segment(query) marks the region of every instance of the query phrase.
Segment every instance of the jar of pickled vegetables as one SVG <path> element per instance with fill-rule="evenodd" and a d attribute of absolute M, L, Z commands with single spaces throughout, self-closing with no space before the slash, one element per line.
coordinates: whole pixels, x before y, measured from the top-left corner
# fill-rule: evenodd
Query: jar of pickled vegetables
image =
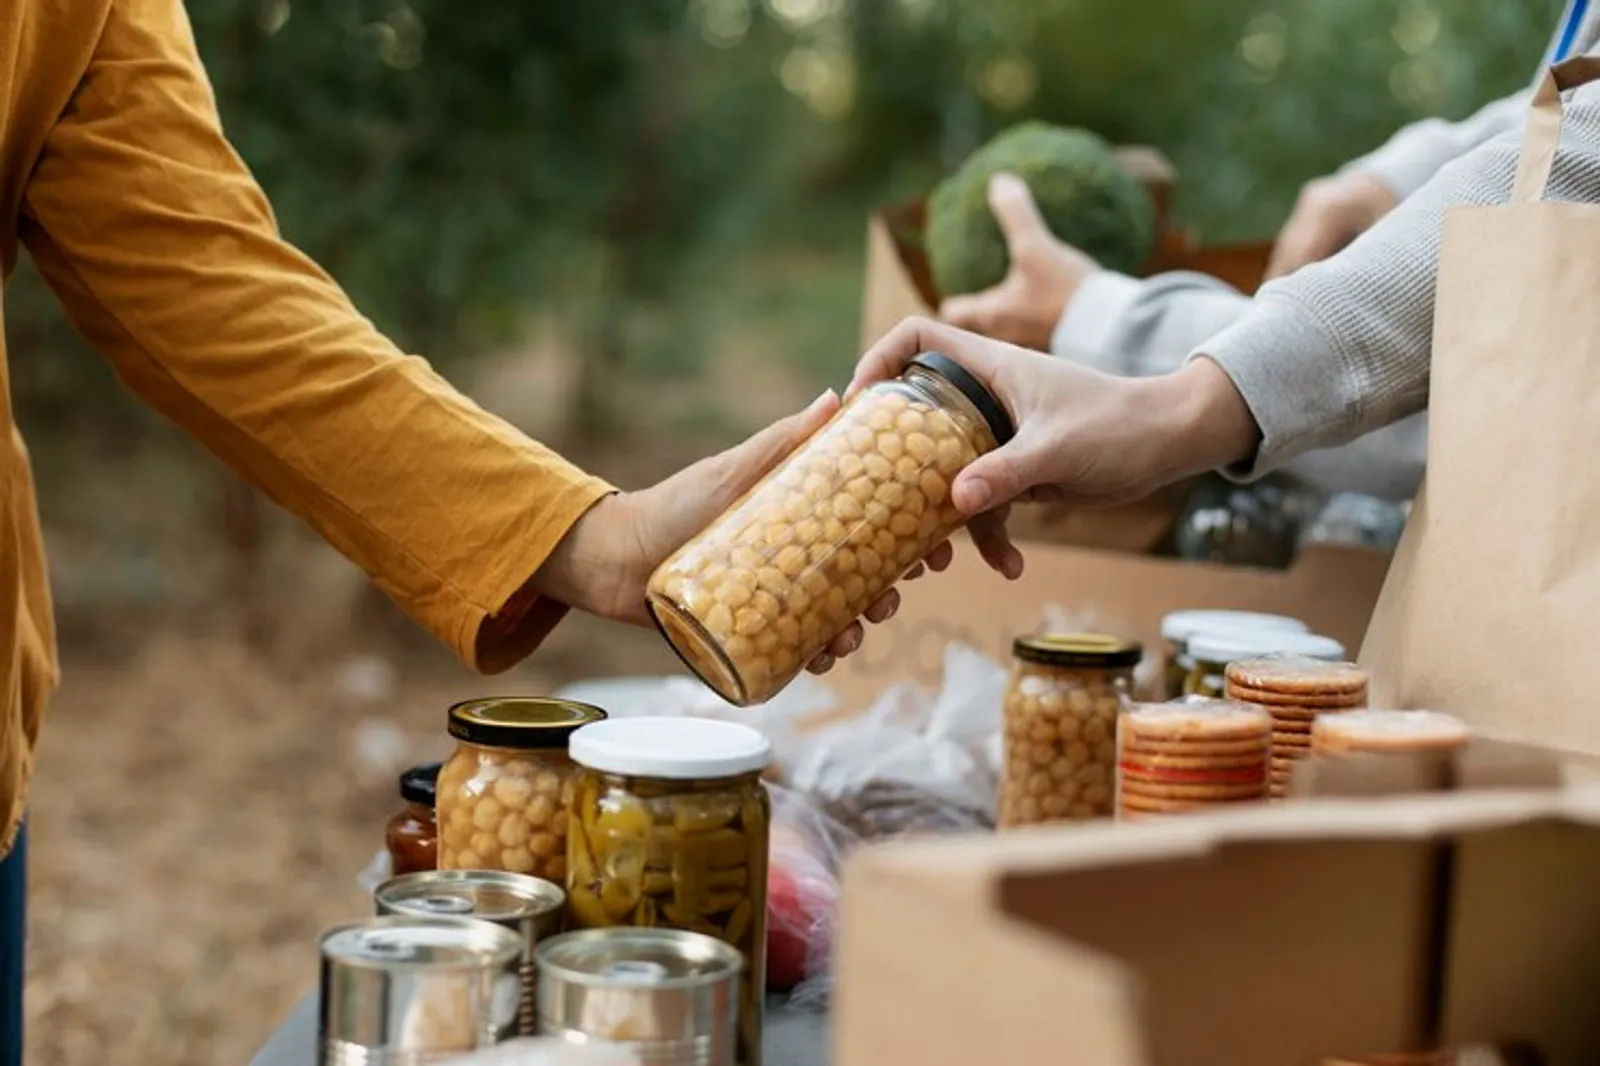
<path fill-rule="evenodd" d="M 1230 663 L 1276 655 L 1296 655 L 1327 662 L 1343 662 L 1346 654 L 1344 646 L 1338 640 L 1310 633 L 1256 629 L 1252 630 L 1216 630 L 1197 633 L 1189 642 L 1190 672 L 1184 683 L 1183 694 L 1215 699 L 1224 698 L 1226 693 L 1225 671 Z"/>
<path fill-rule="evenodd" d="M 573 765 L 568 753 L 568 741 L 580 727 L 605 719 L 605 712 L 585 704 L 550 698 L 485 698 L 457 704 L 448 711 L 448 731 L 459 743 L 440 771 L 437 788 L 440 869 L 491 869 L 531 875 L 561 884 L 567 873 L 566 840 L 573 785 Z"/>
<path fill-rule="evenodd" d="M 442 764 L 432 763 L 410 768 L 399 777 L 399 790 L 404 805 L 387 824 L 385 838 L 394 876 L 435 869 L 437 862 L 437 827 L 435 817 L 436 784 Z"/>
<path fill-rule="evenodd" d="M 1164 616 L 1161 626 L 1162 636 L 1167 645 L 1167 653 L 1163 668 L 1165 687 L 1164 699 L 1173 699 L 1182 696 L 1185 682 L 1194 665 L 1188 654 L 1188 643 L 1196 633 L 1206 629 L 1232 629 L 1305 632 L 1309 629 L 1303 622 L 1288 616 L 1241 611 L 1209 610 L 1179 610 Z"/>
<path fill-rule="evenodd" d="M 916 357 L 898 379 L 875 384 L 855 396 L 830 423 L 776 467 L 769 476 L 661 566 L 650 581 L 648 601 L 657 624 L 684 662 L 722 697 L 739 707 L 765 701 L 783 688 L 875 599 L 964 522 L 950 499 L 950 484 L 965 466 L 1010 438 L 1014 428 L 1004 409 L 973 375 L 945 355 L 925 353 Z"/>
<path fill-rule="evenodd" d="M 767 875 L 771 803 L 760 776 L 770 760 L 771 745 L 759 731 L 737 723 L 678 717 L 612 720 L 583 728 L 572 739 L 572 756 L 579 766 L 568 851 L 569 919 L 578 928 L 629 926 L 683 929 L 715 937 L 740 950 L 746 964 L 740 984 L 739 1061 L 744 1066 L 760 1066 L 763 1006 L 766 981 Z"/>
<path fill-rule="evenodd" d="M 1138 643 L 1098 634 L 1028 636 L 1014 641 L 1012 674 L 1003 704 L 1004 771 L 1001 784 L 999 826 L 1006 827 L 1110 816 L 1113 812 L 1116 757 L 1115 745 L 1117 717 L 1143 650 Z"/>

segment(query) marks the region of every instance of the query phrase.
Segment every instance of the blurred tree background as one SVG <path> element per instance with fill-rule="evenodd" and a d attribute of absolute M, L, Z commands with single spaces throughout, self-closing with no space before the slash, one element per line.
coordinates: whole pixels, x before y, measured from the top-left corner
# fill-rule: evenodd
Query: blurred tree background
<path fill-rule="evenodd" d="M 691 456 L 801 399 L 797 389 L 837 382 L 854 357 L 865 215 L 874 204 L 920 191 L 991 132 L 1027 116 L 1092 127 L 1116 142 L 1158 145 L 1180 171 L 1179 218 L 1209 241 L 1270 236 L 1302 182 L 1376 145 L 1401 124 L 1426 115 L 1457 117 L 1528 80 L 1561 6 L 1557 0 L 649 0 L 591 4 L 486 0 L 189 0 L 189 11 L 231 135 L 271 196 L 284 231 L 336 275 L 377 323 L 482 397 L 489 365 L 534 358 L 560 364 L 558 418 L 516 418 L 586 458 L 635 439 L 641 426 L 672 435 Z M 136 461 L 171 502 L 154 510 L 183 522 L 219 506 L 244 543 L 261 534 L 171 431 L 137 410 L 63 326 L 50 298 L 24 268 L 6 293 L 18 403 L 39 457 L 49 524 L 84 532 L 87 555 L 118 544 L 127 564 L 78 583 L 96 595 L 156 596 L 148 547 L 125 509 L 72 502 L 85 474 Z M 657 462 L 677 461 L 670 448 L 651 450 Z"/>

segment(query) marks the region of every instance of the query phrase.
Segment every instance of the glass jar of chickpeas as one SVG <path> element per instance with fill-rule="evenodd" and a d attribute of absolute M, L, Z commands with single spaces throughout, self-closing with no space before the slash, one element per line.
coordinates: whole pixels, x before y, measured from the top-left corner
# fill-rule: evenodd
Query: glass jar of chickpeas
<path fill-rule="evenodd" d="M 765 701 L 782 689 L 875 599 L 964 522 L 950 498 L 951 482 L 965 466 L 1010 438 L 1014 427 L 1003 407 L 973 375 L 945 355 L 925 353 L 916 357 L 898 379 L 878 383 L 857 394 L 835 417 L 709 527 L 664 563 L 649 583 L 649 604 L 660 629 L 687 665 L 724 698 L 739 707 Z"/>
<path fill-rule="evenodd" d="M 1011 679 L 1004 699 L 1003 722 L 1005 765 L 1001 786 L 999 825 L 1005 827 L 1106 817 L 1113 814 L 1116 720 L 1143 652 L 1140 643 L 1100 634 L 1031 635 L 1014 641 Z"/>
<path fill-rule="evenodd" d="M 459 743 L 440 771 L 437 785 L 438 865 L 440 869 L 486 869 L 533 875 L 561 884 L 567 876 L 566 840 L 573 785 L 573 765 L 568 753 L 568 741 L 580 727 L 606 719 L 603 710 L 584 704 L 551 698 L 489 698 L 458 703 L 448 711 L 448 731 Z"/>
<path fill-rule="evenodd" d="M 740 984 L 738 1062 L 743 1066 L 760 1066 L 763 1006 L 766 981 L 767 879 L 771 808 L 761 776 L 770 759 L 771 745 L 759 731 L 737 723 L 691 718 L 647 718 L 608 721 L 581 729 L 572 740 L 572 756 L 579 766 L 568 851 L 569 918 L 574 926 L 588 928 L 627 926 L 681 929 L 712 936 L 738 949 L 746 962 Z"/>

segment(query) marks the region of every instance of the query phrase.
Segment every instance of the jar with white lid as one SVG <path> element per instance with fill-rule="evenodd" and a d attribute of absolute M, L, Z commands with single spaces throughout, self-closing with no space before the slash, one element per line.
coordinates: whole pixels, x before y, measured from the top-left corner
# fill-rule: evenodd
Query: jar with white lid
<path fill-rule="evenodd" d="M 1276 655 L 1295 655 L 1326 662 L 1344 662 L 1346 653 L 1344 646 L 1336 639 L 1305 632 L 1217 629 L 1198 632 L 1189 640 L 1188 651 L 1191 667 L 1183 686 L 1183 695 L 1195 695 L 1216 699 L 1225 698 L 1226 688 L 1225 670 L 1230 663 Z"/>
<path fill-rule="evenodd" d="M 1167 644 L 1167 654 L 1163 669 L 1165 688 L 1164 695 L 1168 700 L 1182 695 L 1184 684 L 1192 667 L 1187 645 L 1195 634 L 1204 629 L 1236 629 L 1298 632 L 1308 632 L 1310 628 L 1298 619 L 1282 615 L 1232 610 L 1198 609 L 1173 612 L 1163 618 L 1161 626 L 1162 636 Z"/>
<path fill-rule="evenodd" d="M 578 928 L 634 927 L 680 929 L 712 936 L 740 950 L 746 964 L 740 984 L 738 1060 L 743 1066 L 760 1066 L 766 960 L 767 880 L 771 809 L 762 774 L 771 760 L 771 744 L 758 730 L 736 723 L 686 717 L 613 719 L 580 728 L 572 737 L 569 751 L 578 769 L 568 848 L 568 892 L 571 923 Z"/>

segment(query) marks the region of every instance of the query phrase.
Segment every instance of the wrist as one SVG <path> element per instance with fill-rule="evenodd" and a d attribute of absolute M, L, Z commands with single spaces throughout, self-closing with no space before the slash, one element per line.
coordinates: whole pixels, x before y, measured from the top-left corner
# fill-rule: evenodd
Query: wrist
<path fill-rule="evenodd" d="M 618 492 L 601 498 L 578 518 L 541 565 L 532 582 L 537 593 L 574 609 L 614 620 L 625 614 L 624 595 L 628 582 L 627 555 L 620 546 L 625 542 L 628 525 L 626 498 Z"/>
<path fill-rule="evenodd" d="M 1146 379 L 1152 395 L 1148 399 L 1160 422 L 1155 432 L 1163 447 L 1165 480 L 1170 481 L 1243 463 L 1253 457 L 1261 442 L 1261 432 L 1246 402 L 1226 372 L 1216 362 L 1202 356 L 1191 360 L 1174 372 Z"/>

